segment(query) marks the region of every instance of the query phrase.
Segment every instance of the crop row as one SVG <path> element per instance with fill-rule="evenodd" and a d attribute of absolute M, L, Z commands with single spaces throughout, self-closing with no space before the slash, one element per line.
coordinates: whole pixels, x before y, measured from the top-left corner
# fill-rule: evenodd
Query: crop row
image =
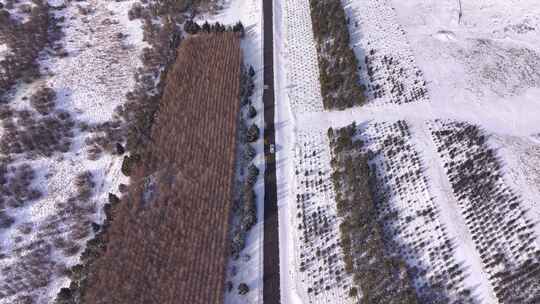
<path fill-rule="evenodd" d="M 460 210 L 465 220 L 498 299 L 502 303 L 537 303 L 540 299 L 540 248 L 533 229 L 535 224 L 529 219 L 520 197 L 505 183 L 500 162 L 495 152 L 489 145 L 489 137 L 477 126 L 461 122 L 435 120 L 429 124 L 433 139 L 444 162 L 444 166 Z"/>
<path fill-rule="evenodd" d="M 311 21 L 309 0 L 286 0 L 284 10 L 288 58 L 287 59 L 287 79 L 290 84 L 289 91 L 291 110 L 298 114 L 306 112 L 319 112 L 324 110 L 319 73 L 316 44 Z"/>
<path fill-rule="evenodd" d="M 344 1 L 346 6 L 353 46 L 360 65 L 360 80 L 364 86 L 366 96 L 369 102 L 377 104 L 401 104 L 420 101 L 428 101 L 426 84 L 422 72 L 417 66 L 405 32 L 400 24 L 389 0 L 359 0 L 357 1 Z"/>
<path fill-rule="evenodd" d="M 343 262 L 343 252 L 339 235 L 339 228 L 340 222 L 337 215 L 334 192 L 331 177 L 329 146 L 324 134 L 319 132 L 308 132 L 298 134 L 300 144 L 296 150 L 295 159 L 296 198 L 293 219 L 293 224 L 295 228 L 294 237 L 296 252 L 295 258 L 296 270 L 302 284 L 301 290 L 303 294 L 310 303 L 326 303 L 338 300 L 342 303 L 354 302 L 354 298 L 349 297 L 349 293 L 352 287 L 352 277 L 346 270 L 346 266 Z"/>
<path fill-rule="evenodd" d="M 454 255 L 454 246 L 440 217 L 439 205 L 431 193 L 420 157 L 413 143 L 408 124 L 404 120 L 393 123 L 375 123 L 368 126 L 361 135 L 363 139 L 370 165 L 371 188 L 373 192 L 377 216 L 383 232 L 386 250 L 391 254 L 402 258 L 408 274 L 415 286 L 419 303 L 473 303 L 472 291 L 464 285 L 464 279 L 467 274 Z"/>
<path fill-rule="evenodd" d="M 340 0 L 326 0 L 322 1 L 310 0 L 313 30 L 317 43 L 318 58 L 323 102 L 325 109 L 338 109 L 342 110 L 357 105 L 362 105 L 365 101 L 365 97 L 361 88 L 358 73 L 358 63 L 354 53 L 350 47 L 350 41 L 348 28 L 345 13 Z"/>
<path fill-rule="evenodd" d="M 346 271 L 354 276 L 355 287 L 351 288 L 351 294 L 360 294 L 364 303 L 414 303 L 418 302 L 412 283 L 407 274 L 404 260 L 397 256 L 393 256 L 387 251 L 384 227 L 379 220 L 377 206 L 370 187 L 370 171 L 367 154 L 363 151 L 364 142 L 358 138 L 356 124 L 337 130 L 330 129 L 328 133 L 331 143 L 333 155 L 332 164 L 333 169 L 332 180 L 336 190 L 336 201 L 338 214 L 342 221 L 340 228 L 341 244 L 343 248 Z"/>

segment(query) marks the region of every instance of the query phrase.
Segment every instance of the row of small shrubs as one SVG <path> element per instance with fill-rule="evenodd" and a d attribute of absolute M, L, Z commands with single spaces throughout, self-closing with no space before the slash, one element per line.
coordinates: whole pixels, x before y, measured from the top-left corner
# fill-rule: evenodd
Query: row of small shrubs
<path fill-rule="evenodd" d="M 361 289 L 362 303 L 394 303 L 407 304 L 418 303 L 417 295 L 407 273 L 405 262 L 397 257 L 391 256 L 385 251 L 384 234 L 381 223 L 379 222 L 370 184 L 370 171 L 367 155 L 361 151 L 363 145 L 362 141 L 354 138 L 356 131 L 356 124 L 337 130 L 329 129 L 328 133 L 332 149 L 332 159 L 331 163 L 333 168 L 332 180 L 336 191 L 336 199 L 338 215 L 342 220 L 340 227 L 341 243 L 344 253 L 345 270 L 352 275 L 355 283 Z M 355 296 L 359 293 L 357 287 L 352 287 L 349 292 L 350 296 Z"/>
<path fill-rule="evenodd" d="M 240 253 L 245 247 L 245 240 L 249 231 L 255 224 L 257 220 L 257 208 L 256 201 L 257 197 L 253 188 L 260 173 L 258 168 L 252 163 L 256 155 L 256 151 L 252 144 L 260 138 L 260 132 L 256 124 L 252 123 L 248 129 L 247 124 L 247 120 L 251 120 L 257 116 L 257 112 L 253 106 L 251 99 L 254 89 L 254 81 L 255 71 L 251 66 L 249 69 L 243 68 L 241 82 L 241 94 L 240 99 L 242 116 L 239 123 L 239 143 L 241 152 L 241 156 L 237 158 L 237 162 L 240 167 L 240 186 L 236 186 L 239 193 L 234 206 L 234 213 L 239 220 L 237 225 L 233 225 L 233 234 L 231 246 L 231 255 L 234 259 L 238 258 Z"/>
<path fill-rule="evenodd" d="M 200 32 L 209 33 L 232 32 L 239 33 L 240 37 L 244 37 L 245 31 L 243 24 L 241 22 L 237 22 L 234 26 L 227 26 L 223 25 L 218 22 L 214 23 L 209 23 L 206 21 L 202 26 L 192 20 L 187 20 L 184 24 L 184 31 L 189 34 L 193 35 Z"/>
<path fill-rule="evenodd" d="M 105 205 L 104 209 L 105 217 L 104 223 L 101 225 L 93 223 L 92 227 L 95 234 L 94 238 L 88 241 L 85 249 L 82 254 L 80 263 L 74 266 L 67 272 L 68 276 L 71 280 L 70 286 L 61 289 L 58 294 L 55 300 L 55 304 L 78 304 L 82 303 L 83 296 L 85 292 L 87 284 L 87 277 L 90 271 L 92 264 L 105 252 L 107 244 L 107 232 L 113 219 L 113 215 L 121 200 L 115 195 L 111 193 L 109 195 L 109 203 Z"/>
<path fill-rule="evenodd" d="M 340 0 L 310 0 L 312 24 L 317 46 L 322 96 L 325 109 L 336 109 L 340 110 L 363 104 L 365 101 L 364 93 L 360 84 L 358 73 L 358 61 L 353 51 L 349 45 L 350 40 L 346 16 Z"/>

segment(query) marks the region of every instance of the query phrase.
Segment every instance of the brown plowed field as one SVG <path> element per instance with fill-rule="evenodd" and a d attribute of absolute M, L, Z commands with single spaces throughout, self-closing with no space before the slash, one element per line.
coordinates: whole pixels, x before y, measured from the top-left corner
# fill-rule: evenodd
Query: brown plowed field
<path fill-rule="evenodd" d="M 231 33 L 204 34 L 188 38 L 181 43 L 175 65 L 169 73 L 164 93 L 151 134 L 153 144 L 149 148 L 149 155 L 133 172 L 129 192 L 114 212 L 112 224 L 107 235 L 108 243 L 106 252 L 92 267 L 84 297 L 86 303 L 129 304 L 143 303 L 154 304 L 198 304 L 221 303 L 223 298 L 225 269 L 229 245 L 227 235 L 229 219 L 236 138 L 237 119 L 239 108 L 241 52 L 239 38 Z"/>

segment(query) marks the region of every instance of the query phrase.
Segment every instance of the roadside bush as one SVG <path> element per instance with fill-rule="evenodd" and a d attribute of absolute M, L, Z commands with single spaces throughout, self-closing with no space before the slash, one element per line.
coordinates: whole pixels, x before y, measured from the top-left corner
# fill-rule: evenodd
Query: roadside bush
<path fill-rule="evenodd" d="M 249 105 L 248 112 L 248 118 L 253 119 L 255 116 L 256 118 L 257 113 L 256 109 L 251 105 Z"/>
<path fill-rule="evenodd" d="M 247 284 L 245 283 L 240 283 L 238 287 L 238 292 L 240 295 L 244 295 L 248 293 L 249 292 L 249 288 Z"/>
<path fill-rule="evenodd" d="M 250 104 L 249 99 L 253 94 L 255 86 L 254 79 L 255 72 L 252 66 L 251 65 L 248 69 L 246 66 L 242 66 L 241 81 L 241 93 L 240 93 L 242 105 Z"/>
<path fill-rule="evenodd" d="M 257 178 L 259 174 L 259 169 L 254 164 L 250 164 L 248 168 L 248 174 L 246 178 L 247 185 L 248 184 L 252 186 L 256 183 Z"/>
<path fill-rule="evenodd" d="M 249 128 L 246 135 L 246 140 L 251 143 L 256 141 L 259 139 L 260 135 L 260 131 L 256 124 L 252 124 Z"/>
<path fill-rule="evenodd" d="M 250 230 L 255 224 L 257 220 L 257 216 L 256 211 L 257 211 L 256 204 L 256 195 L 250 185 L 246 185 L 246 188 L 243 195 L 243 203 L 241 219 L 241 228 L 246 232 Z"/>
<path fill-rule="evenodd" d="M 248 144 L 247 144 L 244 146 L 243 157 L 245 161 L 250 161 L 254 159 L 256 155 L 256 151 L 254 147 L 252 145 Z"/>
<path fill-rule="evenodd" d="M 125 156 L 122 164 L 121 171 L 125 176 L 130 176 L 133 170 L 140 160 L 141 159 L 139 155 L 135 154 L 135 155 L 128 156 L 130 155 Z"/>

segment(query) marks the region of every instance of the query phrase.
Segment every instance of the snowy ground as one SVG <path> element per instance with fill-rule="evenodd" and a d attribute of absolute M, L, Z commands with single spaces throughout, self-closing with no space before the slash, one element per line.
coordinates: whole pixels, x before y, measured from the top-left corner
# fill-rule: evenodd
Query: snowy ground
<path fill-rule="evenodd" d="M 2 61 L 9 52 L 9 47 L 4 43 L 2 44 L 0 44 L 0 61 Z"/>
<path fill-rule="evenodd" d="M 310 47 L 313 41 L 306 42 L 299 56 L 298 45 L 302 43 L 296 32 L 303 33 L 310 22 L 309 17 L 309 2 L 305 0 L 281 0 L 275 2 L 275 41 L 278 162 L 282 297 L 284 303 L 311 303 L 313 298 L 301 289 L 303 277 L 295 274 L 299 266 L 296 257 L 303 252 L 294 239 L 295 204 L 298 185 L 302 180 L 295 176 L 295 168 L 301 164 L 294 156 L 303 143 L 302 134 L 325 134 L 328 127 L 339 128 L 354 122 L 366 126 L 367 133 L 376 138 L 386 135 L 384 130 L 376 131 L 376 126 L 403 120 L 409 125 L 411 136 L 408 141 L 419 163 L 405 165 L 403 161 L 394 157 L 380 160 L 379 167 L 383 176 L 394 166 L 406 168 L 417 166 L 421 168 L 420 184 L 408 184 L 400 190 L 407 195 L 393 197 L 392 205 L 403 206 L 398 216 L 406 217 L 412 200 L 415 211 L 431 206 L 437 211 L 434 223 L 411 223 L 422 228 L 411 241 L 406 229 L 395 239 L 403 244 L 424 240 L 428 247 L 436 248 L 439 237 L 447 238 L 452 242 L 451 255 L 464 272 L 464 277 L 456 281 L 456 291 L 469 288 L 476 303 L 499 303 L 493 290 L 500 282 L 492 277 L 493 269 L 482 260 L 487 256 L 479 254 L 483 244 L 474 236 L 478 230 L 461 212 L 458 194 L 452 189 L 451 178 L 446 171 L 448 160 L 438 152 L 439 146 L 430 129 L 434 120 L 460 121 L 479 126 L 489 138 L 488 147 L 492 148 L 502 166 L 499 172 L 502 178 L 498 187 L 506 193 L 519 193 L 519 204 L 526 212 L 521 220 L 539 221 L 540 173 L 536 168 L 540 159 L 540 127 L 537 122 L 540 115 L 540 97 L 539 8 L 534 1 L 462 1 L 461 11 L 458 0 L 429 1 L 367 0 L 346 0 L 342 2 L 350 19 L 351 44 L 361 63 L 361 80 L 368 88 L 369 103 L 365 106 L 337 112 L 324 112 L 318 108 L 321 102 L 317 90 L 318 69 L 312 62 L 315 50 Z M 442 261 L 430 261 L 428 256 L 412 253 L 407 261 L 425 261 L 426 265 L 436 264 L 445 267 Z M 408 100 L 400 99 L 391 89 L 397 84 L 403 84 L 402 95 Z M 371 78 L 364 74 L 371 63 L 376 77 Z M 540 229 L 538 223 L 530 230 L 540 238 Z M 514 252 L 513 260 L 519 263 L 525 256 Z M 428 267 L 428 272 L 446 272 L 439 267 Z M 310 149 L 320 149 L 325 141 L 317 141 Z M 341 303 L 337 295 L 327 303 Z M 328 199 L 320 199 L 320 207 L 328 204 Z M 389 184 L 390 189 L 398 189 L 397 185 Z M 393 58 L 392 64 L 388 65 L 388 58 Z M 380 149 L 375 140 L 373 148 Z M 506 236 L 511 243 L 513 236 Z M 514 217 L 510 212 L 504 216 Z M 312 36 L 305 34 L 304 40 Z"/>
<path fill-rule="evenodd" d="M 67 8 L 59 12 L 68 20 L 63 28 L 65 35 L 61 41 L 70 55 L 64 58 L 45 56 L 39 60 L 45 76 L 30 85 L 21 85 L 17 88 L 10 104 L 16 110 L 30 109 L 26 97 L 30 96 L 35 89 L 43 85 L 53 88 L 57 94 L 56 106 L 70 113 L 75 120 L 91 125 L 112 120 L 114 108 L 124 101 L 126 92 L 134 85 L 134 72 L 140 64 L 139 57 L 141 50 L 145 45 L 142 41 L 142 31 L 140 22 L 128 20 L 127 13 L 134 0 L 121 2 L 97 0 L 91 0 L 79 4 L 90 8 L 91 12 L 85 16 L 81 15 L 75 3 L 66 2 Z M 37 241 L 51 242 L 53 238 L 69 235 L 69 228 L 62 234 L 45 237 L 41 237 L 42 224 L 58 216 L 58 205 L 74 195 L 75 189 L 74 182 L 77 175 L 87 170 L 91 172 L 95 185 L 91 200 L 95 203 L 96 211 L 91 220 L 100 224 L 103 220 L 102 207 L 106 203 L 109 192 L 116 193 L 119 183 L 127 181 L 120 173 L 121 158 L 105 154 L 98 160 L 89 160 L 85 140 L 89 134 L 75 127 L 75 136 L 70 151 L 50 158 L 41 157 L 31 160 L 15 159 L 15 163 L 26 163 L 31 165 L 36 172 L 37 177 L 32 184 L 44 193 L 44 197 L 27 206 L 9 211 L 17 218 L 12 228 L 3 231 L 0 240 L 3 253 L 8 256 L 15 257 L 13 251 Z M 13 303 L 15 296 L 31 293 L 37 303 L 50 303 L 61 287 L 67 287 L 70 283 L 68 278 L 60 272 L 50 278 L 47 285 L 34 290 L 24 290 L 12 297 L 1 297 L 0 303 Z M 79 262 L 79 254 L 67 258 L 59 251 L 53 251 L 50 256 L 59 267 L 70 267 Z M 15 228 L 24 223 L 30 223 L 35 228 L 30 234 L 24 235 Z M 0 267 L 5 269 L 17 262 L 16 258 L 7 258 L 0 261 Z M 80 240 L 81 248 L 91 236 Z M 128 37 L 119 37 L 118 33 L 122 33 Z M 63 2 L 55 1 L 54 5 L 59 5 Z"/>

